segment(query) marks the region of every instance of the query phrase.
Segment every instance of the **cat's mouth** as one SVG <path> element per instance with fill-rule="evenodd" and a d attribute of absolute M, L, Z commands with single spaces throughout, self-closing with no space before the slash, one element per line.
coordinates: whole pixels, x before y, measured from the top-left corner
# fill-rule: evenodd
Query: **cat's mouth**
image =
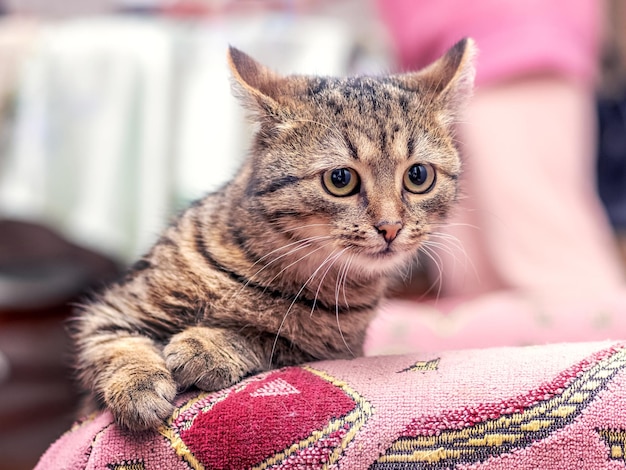
<path fill-rule="evenodd" d="M 402 265 L 409 259 L 413 259 L 419 249 L 419 244 L 405 243 L 397 243 L 397 240 L 392 243 L 381 246 L 370 246 L 369 249 L 361 251 L 361 253 L 365 262 L 372 264 L 374 269 L 376 267 L 376 263 L 382 263 L 387 268 L 396 265 Z"/>
<path fill-rule="evenodd" d="M 401 256 L 404 250 L 400 250 L 395 247 L 391 244 L 379 249 L 373 250 L 369 250 L 365 252 L 369 258 L 373 258 L 375 260 L 390 260 L 397 257 Z"/>
<path fill-rule="evenodd" d="M 406 261 L 407 257 L 412 257 L 419 247 L 400 240 L 395 240 L 391 243 L 370 243 L 366 245 L 357 243 L 344 245 L 351 252 L 357 255 L 363 263 L 370 265 L 371 268 L 376 269 L 378 263 L 383 262 L 386 268 L 397 264 L 401 264 Z"/>
<path fill-rule="evenodd" d="M 382 257 L 389 257 L 397 254 L 397 251 L 393 249 L 391 245 L 387 245 L 386 247 L 381 250 L 377 252 L 377 256 Z"/>
<path fill-rule="evenodd" d="M 391 245 L 383 248 L 364 250 L 360 251 L 357 257 L 358 263 L 364 271 L 374 274 L 380 274 L 392 272 L 402 266 L 406 264 L 408 257 L 407 251 Z"/>

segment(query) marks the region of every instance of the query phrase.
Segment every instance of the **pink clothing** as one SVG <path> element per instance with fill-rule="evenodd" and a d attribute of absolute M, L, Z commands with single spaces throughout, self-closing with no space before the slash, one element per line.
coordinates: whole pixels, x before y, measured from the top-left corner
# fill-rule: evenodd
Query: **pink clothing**
<path fill-rule="evenodd" d="M 622 270 L 610 226 L 596 193 L 595 165 L 594 102 L 589 89 L 581 84 L 556 77 L 537 77 L 485 87 L 476 92 L 457 134 L 465 157 L 461 199 L 447 232 L 459 238 L 462 250 L 450 245 L 452 253 L 442 252 L 443 292 L 447 295 L 470 295 L 502 288 L 551 291 L 564 290 L 604 291 L 618 289 L 624 285 Z"/>
<path fill-rule="evenodd" d="M 476 91 L 457 133 L 465 163 L 461 198 L 456 218 L 435 241 L 449 246 L 434 256 L 442 272 L 433 272 L 441 283 L 442 305 L 456 302 L 454 312 L 420 303 L 407 303 L 401 310 L 406 314 L 396 318 L 382 316 L 371 328 L 367 351 L 379 354 L 386 345 L 400 346 L 398 338 L 385 336 L 385 331 L 414 332 L 405 336 L 406 349 L 418 347 L 440 349 L 554 341 L 578 341 L 601 337 L 624 337 L 626 309 L 623 269 L 613 242 L 612 231 L 596 193 L 594 163 L 596 149 L 594 87 L 598 64 L 603 1 L 599 0 L 377 0 L 382 19 L 387 23 L 403 69 L 412 70 L 426 66 L 462 37 L 473 36 L 478 47 Z"/>
<path fill-rule="evenodd" d="M 549 72 L 560 73 L 585 82 L 593 80 L 596 74 L 602 9 L 602 0 L 377 0 L 381 17 L 386 23 L 397 48 L 401 67 L 405 70 L 419 69 L 431 62 L 462 37 L 470 36 L 475 39 L 480 52 L 477 67 L 477 86 L 530 74 Z"/>

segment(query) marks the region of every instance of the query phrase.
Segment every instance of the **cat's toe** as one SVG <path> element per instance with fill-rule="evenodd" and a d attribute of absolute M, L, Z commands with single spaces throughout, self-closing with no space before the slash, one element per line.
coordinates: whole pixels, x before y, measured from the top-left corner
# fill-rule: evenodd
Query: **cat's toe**
<path fill-rule="evenodd" d="M 166 364 L 179 386 L 183 388 L 194 386 L 207 391 L 212 391 L 224 388 L 236 383 L 256 368 L 254 361 L 238 353 L 239 348 L 234 348 L 232 343 L 222 342 L 222 338 L 217 335 L 210 336 L 205 330 L 201 335 L 195 335 L 189 330 L 174 336 L 164 350 Z"/>
<path fill-rule="evenodd" d="M 140 431 L 156 429 L 165 423 L 174 410 L 173 401 L 176 395 L 177 389 L 176 385 L 167 371 L 139 373 L 130 376 L 121 373 L 109 389 L 104 398 L 107 405 L 120 425 L 132 431 Z"/>
<path fill-rule="evenodd" d="M 166 361 L 177 383 L 183 390 L 193 385 L 204 391 L 214 391 L 227 387 L 236 383 L 243 377 L 243 373 L 227 366 L 221 366 L 217 365 L 214 357 L 209 354 L 185 358 L 180 354 L 176 353 L 166 357 Z"/>

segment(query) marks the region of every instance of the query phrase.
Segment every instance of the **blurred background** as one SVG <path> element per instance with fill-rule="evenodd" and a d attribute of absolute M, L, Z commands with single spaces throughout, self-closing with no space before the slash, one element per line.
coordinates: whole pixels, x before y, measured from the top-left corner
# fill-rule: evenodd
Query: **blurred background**
<path fill-rule="evenodd" d="M 250 135 L 244 114 L 231 94 L 226 59 L 227 45 L 232 44 L 280 71 L 339 75 L 387 70 L 391 65 L 390 45 L 369 1 L 248 1 L 206 0 L 202 1 L 20 0 L 1 2 L 0 23 L 0 470 L 30 469 L 47 446 L 72 424 L 77 398 L 72 382 L 70 345 L 63 325 L 80 296 L 112 278 L 155 240 L 160 230 L 183 205 L 226 182 L 245 154 Z"/>
<path fill-rule="evenodd" d="M 86 293 L 117 276 L 124 266 L 148 248 L 173 214 L 194 199 L 226 182 L 245 154 L 250 131 L 236 100 L 231 97 L 225 54 L 228 43 L 242 49 L 278 71 L 336 75 L 383 72 L 399 68 L 394 47 L 372 0 L 187 0 L 0 0 L 0 317 L 0 470 L 31 469 L 44 449 L 72 423 L 77 397 L 72 383 L 70 346 L 64 327 L 72 306 Z M 598 146 L 597 151 L 598 189 L 618 241 L 623 241 L 626 228 L 626 16 L 618 0 L 607 8 L 600 81 L 597 90 Z M 397 289 L 398 296 L 420 295 L 431 283 L 427 272 L 416 270 L 413 280 Z"/>

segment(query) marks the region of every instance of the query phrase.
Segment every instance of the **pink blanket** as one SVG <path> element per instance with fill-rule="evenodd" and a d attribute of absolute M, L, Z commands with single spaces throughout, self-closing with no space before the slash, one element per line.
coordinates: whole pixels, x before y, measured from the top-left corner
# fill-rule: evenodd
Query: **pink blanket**
<path fill-rule="evenodd" d="M 53 444 L 40 460 L 37 470 L 58 469 L 146 470 L 153 469 L 365 469 L 382 470 L 421 469 L 624 469 L 626 464 L 626 343 L 605 342 L 597 343 L 566 343 L 543 346 L 486 349 L 361 358 L 348 361 L 328 361 L 277 370 L 247 379 L 237 386 L 215 393 L 192 392 L 179 397 L 178 407 L 168 423 L 156 432 L 132 435 L 115 426 L 108 411 L 80 422 Z"/>

